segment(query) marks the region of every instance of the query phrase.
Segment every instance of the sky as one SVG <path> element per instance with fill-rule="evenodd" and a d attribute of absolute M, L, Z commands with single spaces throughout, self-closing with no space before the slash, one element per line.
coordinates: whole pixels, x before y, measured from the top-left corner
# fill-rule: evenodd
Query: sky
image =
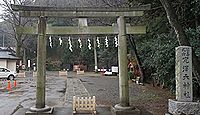
<path fill-rule="evenodd" d="M 3 10 L 1 6 L 0 7 L 0 16 L 3 12 Z M 3 0 L 0 0 L 0 3 L 3 3 Z M 0 22 L 2 22 L 3 21 L 0 17 Z"/>

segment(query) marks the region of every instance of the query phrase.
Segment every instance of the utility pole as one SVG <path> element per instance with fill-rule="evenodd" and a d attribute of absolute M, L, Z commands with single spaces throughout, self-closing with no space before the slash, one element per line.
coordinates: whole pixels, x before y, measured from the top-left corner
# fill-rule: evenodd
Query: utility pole
<path fill-rule="evenodd" d="M 5 46 L 4 41 L 5 43 L 4 35 L 3 33 L 3 48 Z"/>

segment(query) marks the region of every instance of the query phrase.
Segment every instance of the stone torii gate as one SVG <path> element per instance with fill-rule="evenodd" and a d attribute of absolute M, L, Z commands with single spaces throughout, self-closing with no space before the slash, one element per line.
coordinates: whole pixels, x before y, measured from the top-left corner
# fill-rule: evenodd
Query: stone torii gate
<path fill-rule="evenodd" d="M 92 35 L 102 35 L 115 34 L 119 34 L 118 28 L 117 24 L 113 24 L 112 26 L 88 26 L 87 23 L 87 19 L 85 18 L 79 18 L 79 21 L 78 26 L 55 26 L 47 25 L 46 32 L 47 35 L 83 35 L 87 34 Z M 26 34 L 37 35 L 38 33 L 38 27 L 36 26 L 29 26 L 21 27 L 23 26 L 18 26 L 17 29 L 16 28 L 18 34 Z M 145 34 L 146 32 L 146 26 L 130 26 L 130 24 L 126 24 L 126 28 L 127 34 Z M 94 69 L 96 73 L 98 68 L 97 60 L 96 43 L 96 38 L 94 38 L 94 56 L 95 64 Z M 86 24 L 81 24 L 80 21 L 84 21 L 85 23 Z"/>
<path fill-rule="evenodd" d="M 46 7 L 28 6 L 12 5 L 12 10 L 19 12 L 19 15 L 23 17 L 38 17 L 39 19 L 38 23 L 38 27 L 34 28 L 21 28 L 19 32 L 24 33 L 30 34 L 30 33 L 34 34 L 38 34 L 37 53 L 37 79 L 36 102 L 36 106 L 29 109 L 33 112 L 46 112 L 52 110 L 47 106 L 45 104 L 45 81 L 46 77 L 45 72 L 46 72 L 45 68 L 46 56 L 46 34 L 103 34 L 118 34 L 118 49 L 119 71 L 119 89 L 120 103 L 114 107 L 116 114 L 119 109 L 120 111 L 127 110 L 132 110 L 129 104 L 129 92 L 127 72 L 127 47 L 126 34 L 144 34 L 146 30 L 144 26 L 132 27 L 126 25 L 125 18 L 128 17 L 141 16 L 144 14 L 144 10 L 150 10 L 150 5 L 146 5 L 138 7 L 130 8 L 80 8 L 78 7 L 74 8 Z M 109 17 L 118 18 L 117 22 L 117 26 L 107 26 L 109 27 L 101 26 L 95 26 L 91 27 L 87 26 L 77 27 L 53 27 L 47 26 L 46 21 L 47 17 L 50 18 L 52 17 L 57 18 L 65 18 L 69 17 L 80 18 L 103 17 Z"/>

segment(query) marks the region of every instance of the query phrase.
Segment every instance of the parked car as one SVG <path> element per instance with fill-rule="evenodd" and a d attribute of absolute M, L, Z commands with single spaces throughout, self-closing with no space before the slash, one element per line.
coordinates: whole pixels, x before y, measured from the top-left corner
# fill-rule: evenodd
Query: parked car
<path fill-rule="evenodd" d="M 104 72 L 105 77 L 106 76 L 110 76 L 114 74 L 113 73 L 109 71 L 108 71 Z"/>
<path fill-rule="evenodd" d="M 15 71 L 12 71 L 7 68 L 3 67 L 0 67 L 0 78 L 6 78 L 8 80 L 14 80 L 14 79 L 17 75 Z"/>

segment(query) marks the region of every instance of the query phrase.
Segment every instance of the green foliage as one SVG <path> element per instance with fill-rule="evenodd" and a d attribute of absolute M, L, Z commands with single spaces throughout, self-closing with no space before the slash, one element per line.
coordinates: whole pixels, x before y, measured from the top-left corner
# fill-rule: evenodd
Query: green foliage
<path fill-rule="evenodd" d="M 138 52 L 145 70 L 146 76 L 149 77 L 153 75 L 157 75 L 158 80 L 162 83 L 162 82 L 172 90 L 174 90 L 175 77 L 174 72 L 175 74 L 175 47 L 178 46 L 176 34 L 173 30 L 168 22 L 167 18 L 166 13 L 159 0 L 129 0 L 130 4 L 130 6 L 133 4 L 137 3 L 144 4 L 151 3 L 152 9 L 146 12 L 145 19 L 146 17 L 146 23 L 148 23 L 147 30 L 148 33 L 144 36 L 143 36 L 136 40 L 136 44 Z M 200 3 L 198 0 L 186 0 L 182 1 L 178 0 L 173 0 L 175 1 L 168 1 L 172 3 L 174 10 L 178 17 L 177 18 L 183 28 L 184 29 L 187 36 L 193 49 L 193 53 L 194 51 L 199 58 L 200 56 L 200 29 L 199 25 Z M 194 92 L 196 92 L 200 95 L 199 86 L 197 85 L 197 81 L 194 80 L 193 84 L 194 88 Z"/>
<path fill-rule="evenodd" d="M 186 29 L 186 34 L 189 39 L 190 37 L 190 41 L 192 48 L 193 46 L 193 50 L 196 54 L 196 55 L 200 57 L 200 26 L 199 26 L 195 29 L 190 28 Z"/>
<path fill-rule="evenodd" d="M 155 36 L 153 37 L 155 38 L 148 38 L 148 36 L 144 36 L 141 40 L 141 38 L 136 40 L 137 47 L 139 55 L 142 61 L 146 71 L 148 71 L 150 74 L 146 76 L 151 76 L 154 74 L 156 74 L 159 79 L 160 83 L 164 82 L 165 86 L 169 86 L 173 84 L 174 84 L 175 68 L 174 70 L 175 64 L 175 47 L 178 45 L 176 41 L 174 41 L 175 37 L 174 35 L 170 34 L 159 34 Z"/>
<path fill-rule="evenodd" d="M 87 66 L 90 71 L 94 66 L 94 56 L 93 47 L 92 49 L 88 49 L 88 46 L 87 39 L 82 39 L 82 45 L 83 45 L 81 49 L 80 50 L 79 44 L 77 39 L 71 39 L 72 43 L 72 48 L 73 50 L 72 53 L 69 49 L 69 44 L 67 40 L 66 42 L 68 43 L 65 43 L 62 50 L 64 51 L 63 54 L 62 59 L 62 63 L 65 64 L 72 64 L 70 65 L 77 64 L 82 64 Z M 94 46 L 92 44 L 90 45 Z M 91 42 L 92 43 L 92 39 Z"/>
<path fill-rule="evenodd" d="M 134 76 L 132 72 L 130 70 L 128 73 L 128 79 L 130 80 L 134 78 Z"/>
<path fill-rule="evenodd" d="M 81 59 L 83 64 L 86 65 L 87 65 L 89 71 L 90 69 L 91 71 L 94 70 L 94 51 L 93 47 L 91 48 L 93 49 L 89 49 L 88 46 L 88 44 L 84 44 L 86 45 L 83 45 L 83 47 L 79 55 L 81 55 Z M 93 45 L 93 43 L 92 45 L 91 43 L 92 47 Z M 92 40 L 91 41 L 92 43 Z"/>
<path fill-rule="evenodd" d="M 186 29 L 185 33 L 186 32 L 188 38 L 190 38 L 190 42 L 192 46 L 193 50 L 193 53 L 194 51 L 199 58 L 200 56 L 200 26 L 199 26 L 195 29 L 190 28 Z M 193 89 L 194 92 L 193 92 L 196 98 L 197 97 L 199 98 L 200 91 L 199 89 L 200 87 L 198 81 L 195 79 L 193 79 L 193 87 L 194 91 Z"/>
<path fill-rule="evenodd" d="M 101 44 L 100 48 L 97 48 L 98 57 L 99 67 L 102 68 L 102 67 L 107 68 L 111 68 L 112 65 L 118 65 L 118 48 L 115 47 L 114 40 L 113 35 L 112 37 L 108 37 L 108 43 L 109 43 L 108 47 L 105 47 L 104 41 L 105 43 L 104 39 L 100 39 Z"/>
<path fill-rule="evenodd" d="M 168 33 L 169 29 L 169 25 L 167 25 L 168 21 L 166 17 L 158 16 L 159 17 L 155 17 L 152 21 L 151 19 L 148 23 L 148 27 L 147 30 L 149 35 L 151 35 L 151 37 L 152 37 L 157 34 Z"/>
<path fill-rule="evenodd" d="M 77 39 L 73 39 L 72 42 L 73 47 L 73 51 L 72 53 L 69 49 L 69 45 L 68 42 L 64 42 L 62 50 L 65 52 L 63 52 L 62 61 L 63 64 L 72 64 L 70 65 L 77 64 L 82 64 L 87 66 L 88 68 L 88 70 L 93 71 L 94 69 L 94 54 L 93 43 L 93 39 L 90 39 L 91 41 L 92 50 L 88 48 L 88 43 L 87 39 L 82 39 L 82 45 L 83 45 L 81 49 L 79 48 L 79 44 Z M 101 44 L 100 48 L 97 48 L 98 63 L 98 67 L 100 68 L 104 67 L 105 68 L 109 68 L 113 65 L 117 65 L 118 59 L 117 53 L 117 49 L 118 48 L 114 47 L 114 41 L 113 37 L 108 37 L 109 43 L 109 47 L 107 48 L 104 43 L 105 43 L 104 39 L 105 37 L 99 39 Z"/>
<path fill-rule="evenodd" d="M 88 42 L 86 37 L 81 38 L 82 44 L 82 48 L 80 49 L 78 40 L 77 38 L 81 36 L 72 36 L 71 39 L 73 52 L 69 51 L 69 46 L 68 37 L 62 36 L 61 37 L 63 42 L 61 46 L 59 43 L 59 39 L 58 39 L 60 36 L 51 36 L 52 42 L 53 47 L 50 47 L 49 39 L 49 36 L 47 36 L 47 46 L 46 44 L 47 52 L 47 70 L 60 70 L 66 68 L 66 65 L 71 65 L 71 67 L 75 64 L 82 64 L 87 66 L 88 70 L 93 71 L 94 69 L 94 56 L 93 41 L 92 37 L 88 37 L 91 41 L 91 49 L 88 48 Z M 109 46 L 107 49 L 105 46 L 105 36 L 104 36 L 99 39 L 101 44 L 101 48 L 97 48 L 98 60 L 98 67 L 102 67 L 109 68 L 113 65 L 117 65 L 118 59 L 117 52 L 117 48 L 115 47 L 114 40 L 113 36 L 109 37 L 108 38 L 109 42 Z M 36 53 L 37 39 L 30 39 L 30 41 L 27 41 L 28 52 L 27 57 L 35 62 L 36 62 Z"/>

